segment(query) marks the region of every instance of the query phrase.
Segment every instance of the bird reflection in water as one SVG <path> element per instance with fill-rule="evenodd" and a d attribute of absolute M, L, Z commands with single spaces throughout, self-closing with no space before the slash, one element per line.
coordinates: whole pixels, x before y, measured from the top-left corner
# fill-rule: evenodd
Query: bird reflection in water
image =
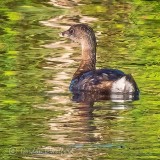
<path fill-rule="evenodd" d="M 105 94 L 97 92 L 90 92 L 74 91 L 76 92 L 72 92 L 72 100 L 79 103 L 84 102 L 84 103 L 87 102 L 85 103 L 90 102 L 94 102 L 92 103 L 99 101 L 105 100 L 109 100 L 113 102 L 122 102 L 131 101 L 138 100 L 139 98 L 139 94 L 117 94 L 119 93 L 112 94 L 114 93 L 110 94 Z"/>
<path fill-rule="evenodd" d="M 117 119 L 119 116 L 118 112 L 121 110 L 128 109 L 133 107 L 132 103 L 128 103 L 126 102 L 131 102 L 139 99 L 139 95 L 129 94 L 102 94 L 94 92 L 72 92 L 72 101 L 77 103 L 75 110 L 76 110 L 78 114 L 77 116 L 81 123 L 77 130 L 80 129 L 81 133 L 85 134 L 85 136 L 78 136 L 78 138 L 80 143 L 85 141 L 85 142 L 89 143 L 90 142 L 96 142 L 101 141 L 101 137 L 103 139 L 110 140 L 113 138 L 110 134 L 110 129 L 108 131 L 108 133 L 102 134 L 102 130 L 107 127 L 112 128 L 109 121 L 112 120 Z M 101 102 L 105 104 L 106 102 L 108 103 L 106 106 L 101 104 L 97 105 L 98 104 L 94 102 Z M 97 119 L 99 124 L 100 125 L 95 125 L 97 124 Z M 98 111 L 102 112 L 101 113 L 101 114 L 97 112 Z M 97 113 L 93 112 L 96 111 Z M 111 103 L 114 102 L 116 103 Z"/>
<path fill-rule="evenodd" d="M 132 109 L 133 105 L 131 102 L 140 98 L 136 95 L 122 94 L 114 94 L 116 95 L 110 94 L 103 94 L 91 92 L 72 92 L 72 104 L 68 101 L 63 103 L 64 102 L 59 99 L 57 104 L 64 103 L 60 105 L 64 107 L 54 107 L 55 110 L 60 109 L 63 113 L 49 120 L 50 132 L 50 136 L 52 143 L 58 146 L 63 146 L 64 148 L 68 148 L 70 152 L 67 153 L 67 157 L 64 159 L 68 160 L 72 157 L 78 158 L 82 156 L 88 157 L 90 152 L 93 156 L 97 156 L 100 154 L 107 154 L 107 148 L 118 147 L 118 148 L 122 146 L 121 142 L 126 140 L 128 138 L 123 128 L 119 129 L 114 126 L 114 123 L 123 118 L 123 114 L 120 114 L 122 110 L 126 111 Z M 61 159 L 60 155 L 51 155 L 56 159 Z M 62 98 L 68 100 L 66 99 L 70 96 L 66 95 L 67 96 Z M 54 93 L 52 99 L 55 95 Z M 55 103 L 55 100 L 52 101 Z"/>

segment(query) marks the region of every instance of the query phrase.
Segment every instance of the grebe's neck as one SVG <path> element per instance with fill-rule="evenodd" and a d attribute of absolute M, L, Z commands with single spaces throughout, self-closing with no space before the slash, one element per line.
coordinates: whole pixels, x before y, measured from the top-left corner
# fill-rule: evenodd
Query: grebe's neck
<path fill-rule="evenodd" d="M 82 58 L 79 66 L 73 77 L 73 79 L 77 78 L 83 74 L 84 73 L 85 73 L 89 71 L 95 70 L 96 66 L 96 43 L 95 36 L 91 37 L 92 36 L 88 36 L 84 38 L 81 41 L 82 54 Z"/>

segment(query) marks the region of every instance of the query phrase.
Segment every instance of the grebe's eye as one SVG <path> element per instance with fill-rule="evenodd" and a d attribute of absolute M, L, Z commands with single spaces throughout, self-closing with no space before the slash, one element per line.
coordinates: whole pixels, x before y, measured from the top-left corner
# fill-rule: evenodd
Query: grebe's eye
<path fill-rule="evenodd" d="M 74 30 L 72 29 L 70 29 L 69 33 L 72 34 L 74 33 Z"/>

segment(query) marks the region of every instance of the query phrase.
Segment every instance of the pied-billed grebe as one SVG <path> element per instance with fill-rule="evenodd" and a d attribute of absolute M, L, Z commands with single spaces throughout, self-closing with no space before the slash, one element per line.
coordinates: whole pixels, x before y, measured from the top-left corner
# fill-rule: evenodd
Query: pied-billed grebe
<path fill-rule="evenodd" d="M 74 72 L 73 78 L 70 85 L 70 89 L 72 92 L 77 91 L 89 91 L 93 92 L 110 93 L 118 93 L 122 94 L 125 93 L 138 94 L 139 90 L 136 83 L 133 78 L 130 74 L 126 74 L 119 70 L 113 69 L 100 69 L 96 70 L 96 38 L 94 32 L 92 28 L 85 24 L 75 24 L 70 27 L 67 31 L 62 32 L 62 36 L 65 37 L 69 38 L 72 40 L 81 44 L 82 52 L 82 59 L 80 63 L 80 65 L 75 73 Z"/>

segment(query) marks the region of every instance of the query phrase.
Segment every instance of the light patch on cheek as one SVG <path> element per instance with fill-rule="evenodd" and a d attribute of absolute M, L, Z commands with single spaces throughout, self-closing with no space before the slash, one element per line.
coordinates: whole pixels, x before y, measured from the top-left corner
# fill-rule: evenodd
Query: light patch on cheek
<path fill-rule="evenodd" d="M 70 37 L 66 34 L 64 34 L 63 37 L 68 38 Z"/>

